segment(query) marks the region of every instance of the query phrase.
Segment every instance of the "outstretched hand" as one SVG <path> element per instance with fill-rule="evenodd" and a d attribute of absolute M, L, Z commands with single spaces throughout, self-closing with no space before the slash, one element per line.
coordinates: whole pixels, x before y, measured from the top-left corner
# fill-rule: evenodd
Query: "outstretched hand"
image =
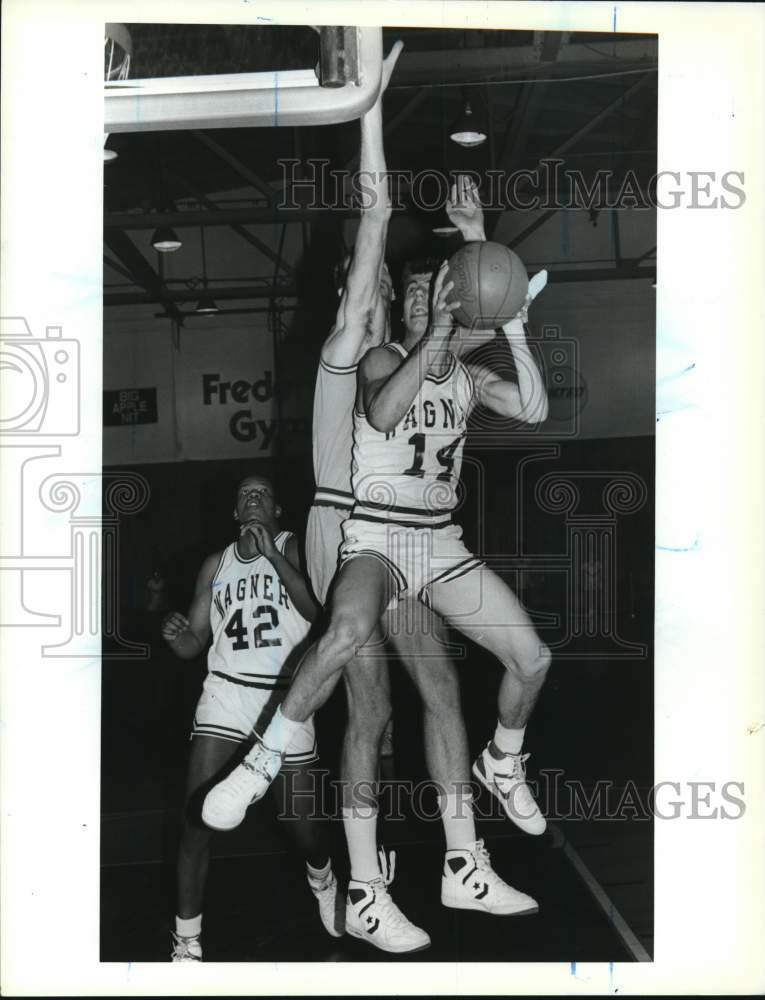
<path fill-rule="evenodd" d="M 381 88 L 381 93 L 387 89 L 389 83 L 397 61 L 403 49 L 404 45 L 403 41 L 397 40 L 394 44 L 388 56 L 383 60 Z"/>
<path fill-rule="evenodd" d="M 468 175 L 462 173 L 452 185 L 449 197 L 446 203 L 446 211 L 450 220 L 462 233 L 466 239 L 484 239 L 484 217 L 476 182 Z"/>

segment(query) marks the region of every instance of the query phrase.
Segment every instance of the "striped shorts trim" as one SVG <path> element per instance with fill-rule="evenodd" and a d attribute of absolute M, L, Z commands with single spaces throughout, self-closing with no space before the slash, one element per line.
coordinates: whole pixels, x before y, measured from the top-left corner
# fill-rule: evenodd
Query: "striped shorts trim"
<path fill-rule="evenodd" d="M 318 506 L 331 506 L 339 508 L 351 510 L 354 506 L 355 500 L 352 493 L 332 489 L 323 487 L 317 487 L 313 500 L 313 505 Z"/>
<path fill-rule="evenodd" d="M 216 671 L 210 671 L 206 677 L 195 712 L 190 738 L 205 736 L 220 739 L 237 744 L 253 742 L 265 729 L 276 707 L 283 700 L 284 691 L 270 686 L 248 683 Z M 318 761 L 317 747 L 313 721 L 310 719 L 299 728 L 285 756 L 285 764 L 296 766 Z"/>
<path fill-rule="evenodd" d="M 408 588 L 408 582 L 405 576 L 398 567 L 386 556 L 377 550 L 371 549 L 362 549 L 341 556 L 341 564 L 343 565 L 355 559 L 362 557 L 366 557 L 375 559 L 383 564 L 393 578 L 396 588 L 396 598 Z"/>
<path fill-rule="evenodd" d="M 418 593 L 418 597 L 427 607 L 431 607 L 430 589 L 436 584 L 442 584 L 451 582 L 466 575 L 476 569 L 479 569 L 485 566 L 485 562 L 477 557 L 471 557 L 427 582 Z"/>
<path fill-rule="evenodd" d="M 363 556 L 377 559 L 388 569 L 397 587 L 394 600 L 407 591 L 426 603 L 430 602 L 428 591 L 435 583 L 447 583 L 457 579 L 482 566 L 484 562 L 468 550 L 462 541 L 462 529 L 453 523 L 437 529 L 410 526 L 353 515 L 342 524 L 343 542 L 341 550 L 341 563 Z"/>

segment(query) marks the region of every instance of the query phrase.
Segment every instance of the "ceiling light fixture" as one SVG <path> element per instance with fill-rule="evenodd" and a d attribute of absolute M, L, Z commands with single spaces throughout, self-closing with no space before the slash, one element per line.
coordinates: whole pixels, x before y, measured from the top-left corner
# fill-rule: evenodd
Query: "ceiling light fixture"
<path fill-rule="evenodd" d="M 219 312 L 219 308 L 208 290 L 207 274 L 206 267 L 206 251 L 204 231 L 204 227 L 200 226 L 201 247 L 203 270 L 203 291 L 194 310 L 197 315 L 213 315 Z"/>
<path fill-rule="evenodd" d="M 466 148 L 474 147 L 483 143 L 487 137 L 487 131 L 473 111 L 468 100 L 466 101 L 463 112 L 452 127 L 449 133 L 451 139 L 457 144 Z"/>
<path fill-rule="evenodd" d="M 432 228 L 432 233 L 436 236 L 443 239 L 451 237 L 458 232 L 458 228 L 450 224 L 446 225 L 438 225 Z"/>
<path fill-rule="evenodd" d="M 199 315 L 212 315 L 219 312 L 219 308 L 213 298 L 209 293 L 204 293 L 196 304 L 194 312 Z"/>
<path fill-rule="evenodd" d="M 182 242 L 175 231 L 170 226 L 161 226 L 156 229 L 152 238 L 152 245 L 155 250 L 161 253 L 167 253 L 176 251 L 182 246 Z"/>
<path fill-rule="evenodd" d="M 182 242 L 175 230 L 168 226 L 160 225 L 155 231 L 151 241 L 153 248 L 160 253 L 169 253 L 177 251 L 182 246 Z M 168 199 L 165 184 L 162 155 L 162 135 L 157 135 L 157 199 L 156 203 L 160 212 L 165 212 L 175 207 L 173 201 Z"/>

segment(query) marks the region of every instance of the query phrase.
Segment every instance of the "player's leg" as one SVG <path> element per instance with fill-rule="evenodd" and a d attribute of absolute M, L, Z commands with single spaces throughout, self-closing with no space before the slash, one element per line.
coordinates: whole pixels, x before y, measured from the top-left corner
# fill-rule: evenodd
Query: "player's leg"
<path fill-rule="evenodd" d="M 388 638 L 423 700 L 423 726 L 426 764 L 431 778 L 440 788 L 440 803 L 448 850 L 463 847 L 476 841 L 470 793 L 470 765 L 467 738 L 462 714 L 457 666 L 447 653 L 447 638 L 444 625 L 431 610 L 420 602 L 409 600 L 401 603 L 387 615 Z"/>
<path fill-rule="evenodd" d="M 377 776 L 381 738 L 391 714 L 390 690 L 387 660 L 385 656 L 382 635 L 376 631 L 363 651 L 347 665 L 344 674 L 348 712 L 348 720 L 344 736 L 340 766 L 343 783 L 343 807 L 367 805 L 376 793 Z"/>
<path fill-rule="evenodd" d="M 418 602 L 402 606 L 400 619 L 391 621 L 389 636 L 423 699 L 424 727 L 426 758 L 431 778 L 443 788 L 439 801 L 446 842 L 446 850 L 442 872 L 441 897 L 443 904 L 451 908 L 478 910 L 495 915 L 506 915 L 535 912 L 537 905 L 533 899 L 508 885 L 493 871 L 488 854 L 477 836 L 473 811 L 468 746 L 461 706 L 457 666 L 447 653 L 443 624 L 431 610 Z"/>
<path fill-rule="evenodd" d="M 460 576 L 434 582 L 429 589 L 431 605 L 457 628 L 500 660 L 505 668 L 498 696 L 498 724 L 492 741 L 474 764 L 473 772 L 482 783 L 500 798 L 509 817 L 528 833 L 543 833 L 546 825 L 526 784 L 524 764 L 527 756 L 521 753 L 526 724 L 543 685 L 550 663 L 550 652 L 537 634 L 529 617 L 512 591 L 494 572 L 484 566 Z"/>
<path fill-rule="evenodd" d="M 394 721 L 392 712 L 385 726 L 380 743 L 380 757 L 381 761 L 390 761 L 394 756 Z M 383 775 L 387 774 L 384 770 Z"/>
<path fill-rule="evenodd" d="M 328 698 L 341 676 L 344 668 L 371 636 L 384 609 L 394 594 L 394 582 L 385 564 L 377 558 L 362 555 L 344 562 L 339 571 L 332 591 L 329 623 L 323 635 L 307 652 L 280 708 L 280 717 L 287 722 L 300 722 L 310 717 Z M 276 718 L 264 735 L 263 742 L 269 748 L 283 751 L 280 724 Z"/>
<path fill-rule="evenodd" d="M 176 867 L 177 910 L 172 961 L 190 961 L 201 960 L 202 954 L 200 941 L 203 899 L 209 864 L 209 850 L 212 831 L 201 820 L 200 813 L 202 797 L 213 783 L 220 777 L 235 754 L 242 751 L 236 742 L 215 737 L 196 735 L 191 742 L 188 768 L 183 822 Z"/>
<path fill-rule="evenodd" d="M 318 904 L 320 917 L 327 932 L 334 937 L 342 936 L 344 928 L 344 907 L 338 899 L 338 884 L 331 866 L 329 826 L 324 810 L 322 791 L 322 773 L 317 767 L 318 760 L 314 749 L 313 758 L 309 763 L 292 764 L 289 758 L 271 787 L 281 828 L 305 861 L 307 882 Z"/>
<path fill-rule="evenodd" d="M 348 719 L 344 735 L 340 767 L 342 786 L 342 816 L 350 862 L 351 879 L 355 882 L 370 882 L 380 875 L 377 835 L 378 803 L 378 766 L 381 737 L 391 710 L 387 661 L 382 656 L 381 637 L 376 632 L 375 641 L 368 643 L 367 652 L 373 654 L 358 656 L 348 664 L 344 673 L 348 712 Z"/>
<path fill-rule="evenodd" d="M 343 673 L 348 707 L 348 720 L 344 734 L 340 766 L 343 799 L 342 804 L 344 825 L 351 863 L 351 877 L 358 880 L 371 880 L 379 874 L 376 828 L 377 811 L 376 794 L 376 777 L 381 731 L 390 715 L 390 705 L 387 663 L 380 656 L 382 638 L 376 635 L 366 645 L 373 655 L 353 658 L 346 666 Z M 343 540 L 341 526 L 348 514 L 347 510 L 316 506 L 310 510 L 306 534 L 306 561 L 314 590 L 318 598 L 326 603 L 337 569 L 338 554 Z"/>
<path fill-rule="evenodd" d="M 285 697 L 259 741 L 240 764 L 207 795 L 203 808 L 203 821 L 216 829 L 232 829 L 242 821 L 248 806 L 263 796 L 281 767 L 285 752 L 307 722 L 329 697 L 345 666 L 369 638 L 394 591 L 395 581 L 386 563 L 372 556 L 360 555 L 345 562 L 338 573 L 333 593 L 330 621 L 322 637 L 309 648 Z"/>
<path fill-rule="evenodd" d="M 390 714 L 390 700 L 388 668 L 379 631 L 375 630 L 365 647 L 346 667 L 344 675 L 348 704 L 348 722 L 344 739 L 341 766 L 343 794 L 343 821 L 351 868 L 346 907 L 346 932 L 384 951 L 400 953 L 421 950 L 431 943 L 425 931 L 411 923 L 397 907 L 387 890 L 392 880 L 386 855 L 377 848 L 377 777 L 381 737 Z M 333 608 L 338 599 L 337 583 L 333 598 Z"/>

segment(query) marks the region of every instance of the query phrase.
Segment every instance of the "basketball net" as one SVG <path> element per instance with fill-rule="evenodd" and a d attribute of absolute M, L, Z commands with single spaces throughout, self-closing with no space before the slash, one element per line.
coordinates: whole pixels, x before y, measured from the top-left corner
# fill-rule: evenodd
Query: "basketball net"
<path fill-rule="evenodd" d="M 125 25 L 108 22 L 105 26 L 105 53 L 104 76 L 105 83 L 124 80 L 129 77 L 132 52 L 132 42 L 130 34 Z M 104 149 L 104 160 L 113 159 L 116 154 Z M 104 133 L 104 148 L 108 139 L 109 133 Z"/>

